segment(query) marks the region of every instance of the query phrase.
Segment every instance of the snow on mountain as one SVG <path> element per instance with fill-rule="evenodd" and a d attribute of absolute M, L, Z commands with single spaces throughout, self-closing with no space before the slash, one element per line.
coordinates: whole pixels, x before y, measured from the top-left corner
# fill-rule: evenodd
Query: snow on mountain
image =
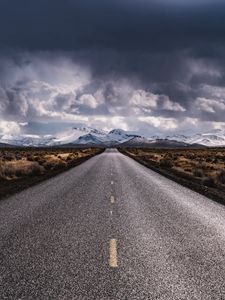
<path fill-rule="evenodd" d="M 91 133 L 84 135 L 79 137 L 78 139 L 73 142 L 73 144 L 93 144 L 97 145 L 102 144 L 106 142 L 107 142 L 107 141 L 104 136 L 95 135 Z"/>
<path fill-rule="evenodd" d="M 114 129 L 110 131 L 107 135 L 108 139 L 112 141 L 123 142 L 132 138 L 137 137 L 142 137 L 139 135 L 134 134 L 130 132 L 129 132 L 119 129 Z"/>
<path fill-rule="evenodd" d="M 111 145 L 120 143 L 132 139 L 130 138 L 138 137 L 137 135 L 130 133 L 120 129 L 114 129 L 108 133 L 96 132 L 92 132 L 87 135 L 82 136 L 77 139 L 77 140 L 72 143 L 77 144 L 84 144 L 91 143 L 100 144 Z"/>
<path fill-rule="evenodd" d="M 99 130 L 89 127 L 75 127 L 70 130 L 62 133 L 58 135 L 57 136 L 54 141 L 55 146 L 56 145 L 72 143 L 76 143 L 76 141 L 81 137 L 90 134 L 95 134 L 93 135 L 102 137 L 106 135 L 107 134 L 103 131 Z"/>
<path fill-rule="evenodd" d="M 211 132 L 203 133 L 196 134 L 191 136 L 179 135 L 177 135 L 167 136 L 166 139 L 171 140 L 175 140 L 180 142 L 184 142 L 190 144 L 197 144 L 206 146 L 211 147 L 216 147 L 225 146 L 225 130 L 216 129 Z"/>
<path fill-rule="evenodd" d="M 20 146 L 32 147 L 35 146 L 48 146 L 54 143 L 54 137 L 53 137 L 50 135 L 46 135 L 42 136 L 25 134 L 23 135 L 16 135 L 18 136 L 10 135 L 4 135 L 0 137 L 0 142 L 3 143 L 11 145 Z"/>
<path fill-rule="evenodd" d="M 198 134 L 191 137 L 188 140 L 189 143 L 192 144 L 196 143 L 199 144 L 212 147 L 223 146 L 225 146 L 225 133 L 222 132 L 218 134 L 210 133 L 208 133 Z"/>
<path fill-rule="evenodd" d="M 134 137 L 120 144 L 120 146 L 127 147 L 140 147 L 142 145 L 149 145 L 153 143 L 154 142 L 153 140 L 149 140 L 143 137 L 139 136 L 140 137 Z"/>
<path fill-rule="evenodd" d="M 182 142 L 174 141 L 176 140 L 160 139 L 151 140 L 141 137 L 135 137 L 137 138 L 133 138 L 119 145 L 122 147 L 137 147 L 156 148 L 182 148 L 190 146 L 189 144 Z"/>
<path fill-rule="evenodd" d="M 0 142 L 3 143 L 11 145 L 29 147 L 36 147 L 53 146 L 62 145 L 66 144 L 73 143 L 78 139 L 83 136 L 90 134 L 94 134 L 96 136 L 103 137 L 107 134 L 106 132 L 89 127 L 82 126 L 80 127 L 75 127 L 62 133 L 55 135 L 57 136 L 47 135 L 31 135 L 27 134 L 17 135 L 16 136 L 12 135 L 8 135 L 0 136 Z"/>
<path fill-rule="evenodd" d="M 164 139 L 171 140 L 182 142 L 187 142 L 188 138 L 188 136 L 178 134 L 174 134 L 174 135 L 164 137 L 166 138 Z"/>
<path fill-rule="evenodd" d="M 27 134 L 17 135 L 4 135 L 0 136 L 0 143 L 9 145 L 34 147 L 55 146 L 70 144 L 79 145 L 100 145 L 108 147 L 126 143 L 130 145 L 149 145 L 152 143 L 156 142 L 161 145 L 163 140 L 164 140 L 167 145 L 171 141 L 180 143 L 193 145 L 196 144 L 213 147 L 221 146 L 225 146 L 225 130 L 216 129 L 208 133 L 201 133 L 193 135 L 186 135 L 178 134 L 170 135 L 165 137 L 161 136 L 153 136 L 149 138 L 139 135 L 133 132 L 129 132 L 121 129 L 114 129 L 108 132 L 90 127 L 82 126 L 78 126 L 59 134 L 55 135 L 31 135 Z"/>

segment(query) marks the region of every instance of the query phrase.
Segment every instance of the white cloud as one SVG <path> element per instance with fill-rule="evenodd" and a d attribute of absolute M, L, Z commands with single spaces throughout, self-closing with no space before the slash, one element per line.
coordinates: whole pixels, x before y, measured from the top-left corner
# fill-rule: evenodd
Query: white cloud
<path fill-rule="evenodd" d="M 135 90 L 132 95 L 131 100 L 130 98 L 130 103 L 131 105 L 140 107 L 152 109 L 150 108 L 156 108 L 157 106 L 157 104 L 158 96 L 151 93 L 147 92 L 143 90 Z"/>
<path fill-rule="evenodd" d="M 1 132 L 10 132 L 13 125 L 16 133 L 20 130 L 27 130 L 27 123 L 32 121 L 39 122 L 81 122 L 88 125 L 110 129 L 117 127 L 127 130 L 137 130 L 141 127 L 145 130 L 178 131 L 184 128 L 199 128 L 207 118 L 216 122 L 223 120 L 223 114 L 225 110 L 225 88 L 208 85 L 197 85 L 193 88 L 189 82 L 193 77 L 202 75 L 217 78 L 221 77 L 221 72 L 212 65 L 206 65 L 204 61 L 189 60 L 190 77 L 185 83 L 173 82 L 177 93 L 173 93 L 173 86 L 168 88 L 168 83 L 151 83 L 147 86 L 135 79 L 110 77 L 104 78 L 95 78 L 89 69 L 76 63 L 71 59 L 62 55 L 50 55 L 44 52 L 32 54 L 25 53 L 14 60 L 8 58 L 0 59 L 0 116 L 1 120 L 13 121 L 11 125 L 1 125 Z M 213 127 L 208 122 L 207 127 Z M 175 97 L 170 96 L 168 91 Z"/>
<path fill-rule="evenodd" d="M 196 101 L 196 105 L 198 109 L 209 113 L 216 113 L 218 111 L 225 111 L 225 103 L 222 101 L 210 99 L 202 98 L 198 97 Z"/>
<path fill-rule="evenodd" d="M 167 130 L 176 129 L 178 125 L 178 123 L 176 119 L 172 118 L 157 117 L 153 116 L 150 116 L 146 117 L 139 117 L 138 120 L 142 122 L 147 123 L 157 128 Z"/>
<path fill-rule="evenodd" d="M 3 135 L 9 135 L 13 134 L 15 135 L 20 134 L 21 130 L 19 124 L 15 123 L 17 122 L 7 121 L 0 121 L 0 134 Z"/>
<path fill-rule="evenodd" d="M 136 107 L 138 107 L 139 111 L 142 110 L 145 112 L 150 112 L 153 110 L 164 110 L 175 111 L 184 112 L 185 108 L 183 107 L 178 103 L 171 101 L 167 95 L 162 95 L 154 94 L 150 92 L 146 92 L 145 90 L 135 90 L 132 95 L 132 96 L 130 100 L 130 104 Z"/>
<path fill-rule="evenodd" d="M 89 94 L 83 94 L 79 99 L 77 102 L 79 104 L 87 106 L 93 109 L 94 109 L 98 106 L 98 102 L 96 98 L 93 95 Z"/>

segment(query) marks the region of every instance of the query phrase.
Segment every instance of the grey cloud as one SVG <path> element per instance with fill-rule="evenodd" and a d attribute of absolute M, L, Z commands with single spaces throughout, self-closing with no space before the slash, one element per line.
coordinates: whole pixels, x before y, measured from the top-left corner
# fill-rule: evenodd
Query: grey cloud
<path fill-rule="evenodd" d="M 69 122 L 74 118 L 89 118 L 88 122 L 98 117 L 112 118 L 121 117 L 122 126 L 135 124 L 138 128 L 147 128 L 154 131 L 157 117 L 166 131 L 166 123 L 172 125 L 183 121 L 183 126 L 196 126 L 185 120 L 195 119 L 200 127 L 205 122 L 224 122 L 223 110 L 225 81 L 225 39 L 225 1 L 213 0 L 190 1 L 162 0 L 109 0 L 83 1 L 67 0 L 31 1 L 23 0 L 18 2 L 11 0 L 2 0 L 0 5 L 0 115 L 2 119 L 15 120 L 19 122 L 41 122 L 63 120 Z M 137 91 L 143 91 L 138 103 L 131 103 Z M 139 119 L 150 117 L 147 123 Z"/>

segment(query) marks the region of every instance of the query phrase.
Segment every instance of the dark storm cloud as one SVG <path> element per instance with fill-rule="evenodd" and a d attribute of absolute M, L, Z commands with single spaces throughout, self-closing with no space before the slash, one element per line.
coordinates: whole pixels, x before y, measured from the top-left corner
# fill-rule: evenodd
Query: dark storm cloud
<path fill-rule="evenodd" d="M 219 43 L 224 40 L 225 28 L 225 15 L 224 4 L 219 1 L 201 1 L 199 5 L 194 4 L 198 1 L 188 1 L 190 5 L 178 5 L 181 1 L 123 0 L 97 0 L 93 1 L 87 0 L 78 1 L 74 0 L 22 0 L 18 1 L 12 0 L 0 0 L 0 23 L 1 47 L 11 47 L 41 50 L 59 49 L 63 50 L 86 49 L 113 49 L 121 51 L 130 49 L 135 50 L 166 52 L 164 51 L 179 49 L 183 47 L 192 47 L 194 42 L 199 47 L 205 43 L 210 44 L 211 41 Z M 208 50 L 204 50 L 206 55 Z"/>
<path fill-rule="evenodd" d="M 71 114 L 78 116 L 123 116 L 129 118 L 141 115 L 145 117 L 152 116 L 149 122 L 154 125 L 158 119 L 165 126 L 174 126 L 173 118 L 178 122 L 188 117 L 201 121 L 222 122 L 225 109 L 224 103 L 225 95 L 225 5 L 224 1 L 214 0 L 101 0 L 19 0 L 0 0 L 0 115 L 13 119 L 17 116 L 20 121 L 54 118 L 59 118 L 61 112 L 66 119 Z M 167 118 L 166 124 L 161 118 Z"/>
<path fill-rule="evenodd" d="M 187 72 L 186 67 L 186 56 L 216 60 L 224 58 L 225 30 L 225 4 L 221 1 L 214 0 L 210 1 L 177 1 L 169 0 L 165 1 L 141 0 L 97 0 L 93 1 L 87 0 L 78 1 L 74 0 L 41 0 L 37 1 L 27 0 L 0 0 L 0 48 L 24 49 L 31 51 L 66 51 L 73 52 L 75 60 L 91 66 L 95 76 L 135 76 L 143 82 L 158 82 L 175 81 L 179 78 L 186 79 Z M 204 81 L 210 78 L 192 77 L 192 83 Z"/>

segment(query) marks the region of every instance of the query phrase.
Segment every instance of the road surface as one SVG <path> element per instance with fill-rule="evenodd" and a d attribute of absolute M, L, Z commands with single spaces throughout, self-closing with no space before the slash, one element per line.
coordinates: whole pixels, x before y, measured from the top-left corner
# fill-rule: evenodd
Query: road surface
<path fill-rule="evenodd" d="M 225 299 L 225 207 L 210 200 L 152 171 L 112 149 L 92 158 L 81 165 L 58 176 L 0 202 L 0 299 L 89 299 L 167 299 L 216 300 Z"/>

